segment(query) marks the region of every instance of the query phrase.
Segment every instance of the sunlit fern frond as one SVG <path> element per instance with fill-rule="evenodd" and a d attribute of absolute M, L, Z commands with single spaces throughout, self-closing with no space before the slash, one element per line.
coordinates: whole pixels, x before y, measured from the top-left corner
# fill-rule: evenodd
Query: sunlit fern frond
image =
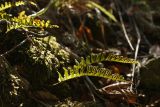
<path fill-rule="evenodd" d="M 48 28 L 58 28 L 58 26 L 56 25 L 52 25 L 49 20 L 46 21 L 34 18 L 30 16 L 27 16 L 24 11 L 18 14 L 20 15 L 17 17 L 13 17 L 10 15 L 4 12 L 1 12 L 0 19 L 1 20 L 6 20 L 10 22 L 11 23 L 7 25 L 7 29 L 6 33 L 7 32 L 13 29 L 18 29 L 20 28 L 28 30 L 26 29 L 31 28 L 39 28 L 43 29 Z"/>
<path fill-rule="evenodd" d="M 13 16 L 9 14 L 4 12 L 4 10 L 6 10 L 7 9 L 15 6 L 16 7 L 21 5 L 25 5 L 27 3 L 23 1 L 18 1 L 16 2 L 5 2 L 4 4 L 0 4 L 0 20 L 5 20 L 11 23 L 7 25 L 7 29 L 6 33 L 7 32 L 13 29 L 17 29 L 21 28 L 27 30 L 29 29 L 27 28 L 42 28 L 40 29 L 49 28 L 56 28 L 59 26 L 55 25 L 52 25 L 49 20 L 46 21 L 34 18 L 30 16 L 27 16 L 24 11 L 18 14 L 20 15 L 17 17 L 11 17 Z"/>
<path fill-rule="evenodd" d="M 17 17 L 11 18 L 11 25 L 9 25 L 7 31 L 9 31 L 13 29 L 24 28 L 24 29 L 31 28 L 31 27 L 34 28 L 43 28 L 41 29 L 48 28 L 58 28 L 58 26 L 56 25 L 52 25 L 49 20 L 45 21 L 44 20 L 36 19 L 26 15 L 20 15 Z"/>
<path fill-rule="evenodd" d="M 92 66 L 92 64 L 97 63 L 104 61 L 111 61 L 123 63 L 129 63 L 138 64 L 139 62 L 133 59 L 111 54 L 105 55 L 107 54 L 91 54 L 91 55 L 86 57 L 86 59 L 82 58 L 81 59 L 79 62 L 76 60 L 76 64 L 71 68 L 70 66 L 68 69 L 64 68 L 64 76 L 62 76 L 58 71 L 59 78 L 59 82 L 62 82 L 70 79 L 77 78 L 83 76 L 94 76 L 101 77 L 113 80 L 120 81 L 125 81 L 123 77 L 123 76 L 120 75 L 116 73 L 114 74 L 112 74 L 112 71 L 106 68 L 101 68 L 97 66 Z"/>
<path fill-rule="evenodd" d="M 16 2 L 11 2 L 13 3 L 9 2 L 5 2 L 5 3 L 0 5 L 0 11 L 3 11 L 10 8 L 14 6 L 16 6 L 16 7 L 21 5 L 25 5 L 25 2 L 23 1 L 18 1 Z"/>
<path fill-rule="evenodd" d="M 130 58 L 129 58 L 122 56 L 111 54 L 99 53 L 101 54 L 91 54 L 91 55 L 86 57 L 86 59 L 82 58 L 81 59 L 80 63 L 77 63 L 81 65 L 82 64 L 83 66 L 84 63 L 88 65 L 89 64 L 98 63 L 99 62 L 106 61 L 110 61 L 122 63 L 138 64 L 140 63 L 134 59 Z"/>
<path fill-rule="evenodd" d="M 64 76 L 63 76 L 58 72 L 59 77 L 58 81 L 60 82 L 58 83 L 65 81 L 76 78 L 84 76 L 93 76 L 100 77 L 113 80 L 118 81 L 125 81 L 123 76 L 120 75 L 116 73 L 112 74 L 112 71 L 106 68 L 101 68 L 97 66 L 88 65 L 85 67 L 75 67 L 72 69 L 73 68 L 65 69 L 64 67 Z"/>

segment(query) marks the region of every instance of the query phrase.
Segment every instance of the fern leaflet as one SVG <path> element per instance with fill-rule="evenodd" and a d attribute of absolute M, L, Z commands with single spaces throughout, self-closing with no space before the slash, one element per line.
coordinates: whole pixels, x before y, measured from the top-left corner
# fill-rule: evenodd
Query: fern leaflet
<path fill-rule="evenodd" d="M 25 2 L 23 1 L 18 1 L 13 3 L 9 2 L 5 2 L 5 4 L 1 4 L 0 7 L 0 11 L 3 11 L 14 6 L 26 5 L 25 4 Z"/>

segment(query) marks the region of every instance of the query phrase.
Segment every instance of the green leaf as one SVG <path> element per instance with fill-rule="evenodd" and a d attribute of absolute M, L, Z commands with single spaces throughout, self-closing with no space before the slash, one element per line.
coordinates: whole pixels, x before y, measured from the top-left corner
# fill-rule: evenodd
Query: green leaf
<path fill-rule="evenodd" d="M 97 8 L 101 11 L 111 19 L 115 22 L 117 22 L 117 20 L 114 15 L 101 6 L 98 4 L 92 1 L 89 1 L 87 5 L 88 7 L 93 8 Z"/>

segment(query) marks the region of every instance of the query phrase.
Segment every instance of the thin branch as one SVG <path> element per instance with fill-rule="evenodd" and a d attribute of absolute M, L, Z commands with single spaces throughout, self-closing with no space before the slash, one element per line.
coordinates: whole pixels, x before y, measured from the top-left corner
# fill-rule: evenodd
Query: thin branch
<path fill-rule="evenodd" d="M 44 8 L 37 12 L 33 14 L 32 14 L 28 16 L 35 17 L 39 16 L 45 13 L 54 2 L 56 0 L 50 0 L 49 4 Z"/>
<path fill-rule="evenodd" d="M 122 28 L 124 35 L 131 49 L 134 51 L 134 48 L 128 36 L 124 23 L 121 12 L 122 11 L 118 10 L 118 15 L 119 15 Z"/>
<path fill-rule="evenodd" d="M 136 60 L 137 58 L 138 53 L 140 44 L 141 38 L 140 32 L 135 21 L 134 20 L 134 25 L 137 35 L 137 43 L 135 53 L 134 59 Z M 133 65 L 132 74 L 132 78 L 131 80 L 133 83 L 134 79 L 135 69 L 136 65 L 134 63 Z M 130 90 L 133 90 L 133 84 L 131 84 Z"/>
<path fill-rule="evenodd" d="M 26 39 L 25 39 L 17 45 L 11 49 L 6 52 L 2 54 L 0 54 L 0 56 L 4 56 L 10 53 L 20 46 L 24 44 L 28 39 L 27 37 Z"/>
<path fill-rule="evenodd" d="M 135 29 L 137 34 L 138 40 L 137 38 L 137 43 L 135 53 L 135 59 L 137 59 L 138 52 L 140 44 L 141 38 L 141 36 L 138 28 L 135 22 L 134 21 Z"/>
<path fill-rule="evenodd" d="M 92 93 L 93 89 L 91 89 L 91 88 L 87 82 L 88 81 L 84 81 L 85 83 L 85 84 L 89 90 L 94 102 L 96 102 L 96 99 L 93 92 Z"/>
<path fill-rule="evenodd" d="M 134 50 L 134 48 L 130 40 L 126 30 L 122 16 L 122 15 L 119 5 L 119 1 L 118 0 L 114 0 L 114 2 L 116 5 L 117 11 L 119 16 L 122 29 L 125 37 L 129 45 L 132 50 L 133 52 Z M 122 7 L 123 9 L 123 6 Z"/>

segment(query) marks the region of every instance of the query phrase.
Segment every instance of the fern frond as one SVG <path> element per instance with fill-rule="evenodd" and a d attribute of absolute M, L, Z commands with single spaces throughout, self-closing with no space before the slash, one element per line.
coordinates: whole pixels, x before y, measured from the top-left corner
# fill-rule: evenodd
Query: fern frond
<path fill-rule="evenodd" d="M 85 59 L 82 57 L 79 63 L 77 60 L 75 62 L 77 63 L 72 67 L 74 68 L 69 67 L 68 69 L 64 68 L 64 76 L 62 76 L 58 71 L 59 79 L 58 78 L 59 82 L 59 83 L 70 79 L 77 78 L 83 76 L 94 76 L 101 77 L 113 80 L 120 81 L 125 81 L 123 76 L 120 75 L 116 73 L 114 74 L 112 74 L 112 71 L 106 68 L 100 68 L 97 66 L 93 66 L 90 64 L 97 63 L 104 61 L 111 61 L 123 63 L 131 63 L 135 64 L 139 63 L 139 62 L 133 59 L 111 54 L 107 55 L 102 53 L 103 54 L 91 54 L 91 55 L 86 57 L 86 59 Z"/>
<path fill-rule="evenodd" d="M 19 1 L 15 2 L 11 2 L 13 3 L 9 2 L 5 2 L 5 3 L 0 5 L 0 11 L 3 11 L 14 6 L 26 5 L 25 4 L 25 2 L 23 1 Z"/>
<path fill-rule="evenodd" d="M 2 11 L 11 7 L 11 5 L 12 7 L 11 2 L 5 2 L 5 4 L 1 4 L 0 9 L 0 11 Z"/>
<path fill-rule="evenodd" d="M 42 20 L 33 18 L 24 14 L 26 13 L 24 11 L 20 13 L 18 17 L 13 17 L 13 18 L 9 16 L 10 15 L 4 12 L 0 12 L 2 13 L 4 13 L 0 15 L 0 20 L 3 19 L 4 19 L 10 22 L 10 23 L 7 28 L 7 32 L 13 29 L 19 29 L 17 28 L 27 29 L 32 27 L 33 28 L 42 28 L 40 29 L 49 28 L 58 28 L 58 26 L 56 25 L 52 25 L 49 20 L 47 21 Z"/>
<path fill-rule="evenodd" d="M 16 17 L 15 17 L 11 19 L 12 24 L 8 26 L 8 31 L 12 30 L 13 29 L 23 28 L 26 29 L 30 27 L 39 28 L 43 28 L 41 29 L 48 28 L 58 28 L 58 26 L 56 25 L 52 25 L 49 20 L 47 21 L 36 19 L 33 18 L 29 16 L 25 16 L 19 17 L 20 16 Z"/>
<path fill-rule="evenodd" d="M 88 65 L 89 64 L 98 63 L 99 62 L 106 61 L 110 61 L 123 63 L 138 64 L 140 63 L 134 59 L 121 56 L 112 54 L 108 54 L 108 55 L 104 53 L 99 53 L 101 54 L 91 54 L 91 55 L 86 57 L 86 59 L 82 58 L 81 57 L 80 65 L 83 65 L 84 63 Z"/>
<path fill-rule="evenodd" d="M 17 17 L 12 17 L 12 15 L 5 13 L 4 10 L 12 7 L 15 6 L 25 5 L 27 3 L 22 1 L 18 1 L 13 3 L 11 2 L 5 2 L 5 3 L 0 5 L 0 20 L 5 20 L 9 22 L 8 26 L 7 24 L 7 29 L 6 33 L 7 32 L 13 29 L 19 29 L 19 28 L 27 30 L 30 28 L 41 28 L 42 30 L 46 28 L 58 28 L 58 26 L 56 25 L 52 25 L 49 20 L 46 21 L 34 18 L 35 17 L 27 16 L 24 11 L 18 14 L 20 15 Z"/>
<path fill-rule="evenodd" d="M 106 68 L 100 68 L 96 66 L 88 65 L 90 66 L 82 67 L 79 69 L 77 69 L 73 68 L 75 69 L 71 69 L 69 70 L 64 68 L 64 76 L 63 76 L 58 72 L 59 77 L 58 81 L 59 79 L 59 83 L 65 81 L 76 78 L 84 76 L 93 76 L 100 77 L 113 80 L 120 81 L 125 81 L 123 76 L 120 75 L 116 73 L 112 74 L 111 70 L 110 70 Z"/>
<path fill-rule="evenodd" d="M 117 55 L 109 54 L 106 59 L 106 61 L 110 61 L 124 63 L 136 64 L 140 64 L 139 63 L 137 60 L 130 58 L 129 58 L 122 56 Z"/>

